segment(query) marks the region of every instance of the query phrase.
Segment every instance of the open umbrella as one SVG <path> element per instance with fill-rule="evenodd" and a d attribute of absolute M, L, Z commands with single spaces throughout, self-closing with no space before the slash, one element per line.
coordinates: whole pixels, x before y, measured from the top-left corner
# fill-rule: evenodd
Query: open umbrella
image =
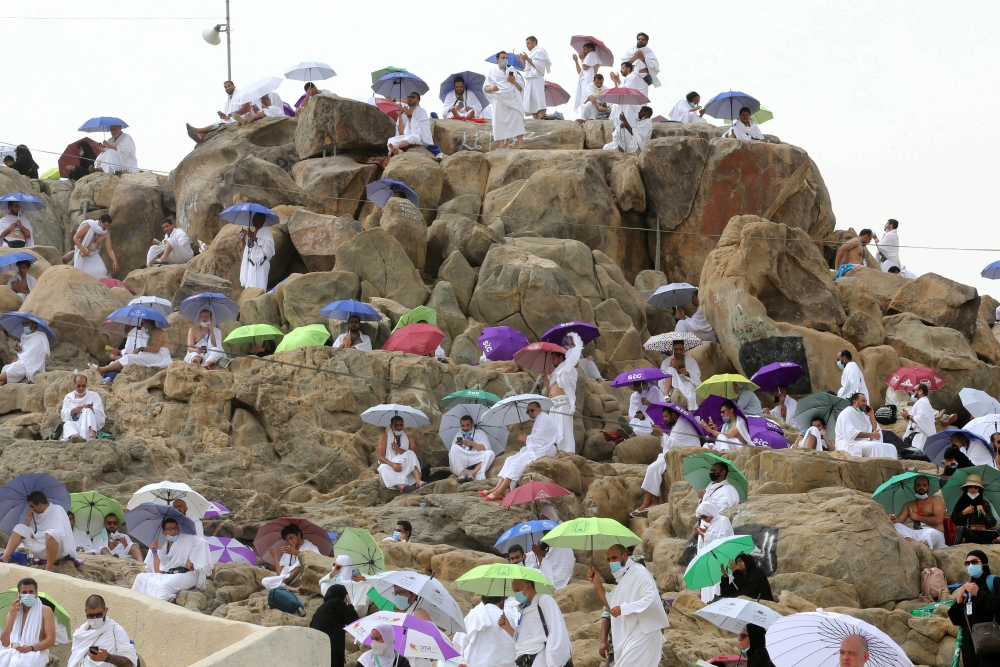
<path fill-rule="evenodd" d="M 197 519 L 203 518 L 211 504 L 206 498 L 186 484 L 164 481 L 147 485 L 136 491 L 127 504 L 127 509 L 133 509 L 143 503 L 159 503 L 170 504 L 176 500 L 183 500 L 188 508 L 188 516 Z"/>
<path fill-rule="evenodd" d="M 265 219 L 263 226 L 271 226 L 279 223 L 280 219 L 277 215 L 267 207 L 259 204 L 251 203 L 243 203 L 228 207 L 220 213 L 220 219 L 232 224 L 249 227 L 254 215 L 259 213 L 264 215 Z"/>
<path fill-rule="evenodd" d="M 385 559 L 382 551 L 368 530 L 359 528 L 347 527 L 342 532 L 333 547 L 334 557 L 344 555 L 349 556 L 357 569 L 366 575 L 373 575 L 385 570 Z"/>
<path fill-rule="evenodd" d="M 321 80 L 325 80 L 337 76 L 336 72 L 326 63 L 314 61 L 305 61 L 297 64 L 284 73 L 287 79 L 307 82 Z"/>
<path fill-rule="evenodd" d="M 437 315 L 436 310 L 422 305 L 415 308 L 401 316 L 392 330 L 396 331 L 407 325 L 417 323 L 424 323 L 436 325 L 437 321 Z"/>
<path fill-rule="evenodd" d="M 433 623 L 441 629 L 451 633 L 465 630 L 464 617 L 458 604 L 440 580 L 420 573 L 409 571 L 388 571 L 383 573 L 369 576 L 367 580 L 380 595 L 387 596 L 395 586 L 418 595 L 417 609 L 425 609 L 429 614 Z"/>
<path fill-rule="evenodd" d="M 37 211 L 46 208 L 46 203 L 30 193 L 8 193 L 0 197 L 0 210 L 8 210 L 8 204 L 13 202 L 19 204 L 21 212 Z"/>
<path fill-rule="evenodd" d="M 711 482 L 709 471 L 714 464 L 721 463 L 728 467 L 727 481 L 738 491 L 741 502 L 745 502 L 747 497 L 749 484 L 747 479 L 734 463 L 722 457 L 710 452 L 703 452 L 689 456 L 684 459 L 682 473 L 685 480 L 689 482 L 694 489 L 698 491 L 704 490 Z"/>
<path fill-rule="evenodd" d="M 443 103 L 447 96 L 454 91 L 455 79 L 460 77 L 464 80 L 466 91 L 475 95 L 484 108 L 490 104 L 488 97 L 482 90 L 486 81 L 485 76 L 471 71 L 465 71 L 451 74 L 441 83 L 439 91 L 439 98 Z"/>
<path fill-rule="evenodd" d="M 569 102 L 571 98 L 570 94 L 558 84 L 554 82 L 545 81 L 544 87 L 546 107 L 553 107 L 560 106 Z"/>
<path fill-rule="evenodd" d="M 551 357 L 552 353 L 566 354 L 566 349 L 557 344 L 546 342 L 536 342 L 528 345 L 514 354 L 513 359 L 517 364 L 529 370 L 551 373 L 555 370 L 556 365 Z"/>
<path fill-rule="evenodd" d="M 750 95 L 737 91 L 728 91 L 717 95 L 704 105 L 705 113 L 713 118 L 734 120 L 739 117 L 740 108 L 748 107 L 751 114 L 756 113 L 760 108 L 760 103 Z"/>
<path fill-rule="evenodd" d="M 281 338 L 285 335 L 281 330 L 271 325 L 265 324 L 256 324 L 243 326 L 233 330 L 223 341 L 230 344 L 253 343 L 266 339 L 272 339 Z"/>
<path fill-rule="evenodd" d="M 684 419 L 693 427 L 700 437 L 709 440 L 710 436 L 701 425 L 698 417 L 680 406 L 669 402 L 651 402 L 647 409 L 647 414 L 654 423 L 663 428 L 669 433 L 670 431 L 665 422 L 664 413 L 664 409 L 670 409 L 677 413 L 680 418 Z"/>
<path fill-rule="evenodd" d="M 54 342 L 56 338 L 56 334 L 42 318 L 32 313 L 25 311 L 9 311 L 0 316 L 0 324 L 8 334 L 15 338 L 19 339 L 23 332 L 24 321 L 30 321 L 36 324 L 37 328 L 45 333 L 50 342 Z"/>
<path fill-rule="evenodd" d="M 1000 414 L 988 414 L 981 417 L 978 417 L 966 423 L 963 429 L 976 434 L 989 441 L 994 433 L 1000 432 Z"/>
<path fill-rule="evenodd" d="M 763 366 L 751 377 L 751 381 L 758 385 L 761 390 L 776 391 L 779 385 L 789 387 L 799 380 L 804 375 L 804 371 L 799 364 L 787 361 L 780 361 Z"/>
<path fill-rule="evenodd" d="M 404 106 L 397 102 L 381 97 L 377 98 L 371 97 L 369 102 L 390 117 L 394 121 L 398 121 L 399 113 Z"/>
<path fill-rule="evenodd" d="M 539 339 L 542 341 L 561 345 L 566 337 L 570 333 L 577 333 L 580 337 L 584 345 L 600 337 L 599 329 L 593 324 L 585 322 L 573 321 L 558 324 L 546 331 Z"/>
<path fill-rule="evenodd" d="M 322 346 L 330 339 L 331 335 L 325 326 L 321 324 L 312 324 L 299 327 L 289 332 L 276 347 L 275 352 L 279 352 L 288 351 L 311 346 Z"/>
<path fill-rule="evenodd" d="M 73 513 L 76 526 L 82 528 L 91 538 L 99 535 L 104 529 L 106 516 L 113 513 L 121 524 L 125 523 L 124 512 L 120 504 L 116 501 L 99 493 L 91 491 L 91 492 L 74 493 L 70 494 L 70 506 L 68 511 Z"/>
<path fill-rule="evenodd" d="M 793 614 L 774 621 L 768 629 L 766 636 L 767 651 L 775 667 L 837 667 L 841 664 L 839 654 L 841 644 L 845 638 L 851 635 L 859 635 L 865 638 L 868 648 L 868 667 L 912 667 L 912 663 L 901 648 L 887 635 L 869 623 L 845 614 L 818 611 Z"/>
<path fill-rule="evenodd" d="M 1000 508 L 1000 471 L 990 466 L 981 465 L 956 470 L 949 481 L 941 488 L 941 493 L 949 513 L 954 509 L 955 504 L 963 493 L 962 486 L 966 481 L 969 475 L 979 475 L 982 480 L 984 497 L 993 507 L 995 516 Z"/>
<path fill-rule="evenodd" d="M 721 396 L 728 399 L 736 399 L 744 386 L 753 390 L 758 390 L 758 386 L 742 375 L 725 373 L 727 374 L 717 374 L 704 381 L 696 389 L 697 394 L 703 398 L 712 395 Z M 734 382 L 742 386 L 739 391 L 734 390 Z"/>
<path fill-rule="evenodd" d="M 509 326 L 500 326 L 498 327 L 486 327 L 479 338 L 478 343 L 487 359 L 491 361 L 501 361 L 512 360 L 515 353 L 530 344 L 527 337 L 519 331 Z"/>
<path fill-rule="evenodd" d="M 234 105 L 241 105 L 248 102 L 252 102 L 278 89 L 283 81 L 280 77 L 268 77 L 250 83 L 235 91 L 232 97 L 232 101 Z"/>
<path fill-rule="evenodd" d="M 518 545 L 527 553 L 533 545 L 541 542 L 544 533 L 557 527 L 558 523 L 545 519 L 519 523 L 504 532 L 496 542 L 494 548 L 501 553 L 507 553 L 512 545 Z"/>
<path fill-rule="evenodd" d="M 168 300 L 153 296 L 138 296 L 130 301 L 128 305 L 137 305 L 150 308 L 160 313 L 165 318 L 170 314 L 172 304 Z"/>
<path fill-rule="evenodd" d="M 401 194 L 418 208 L 420 206 L 419 195 L 403 182 L 385 178 L 371 182 L 366 185 L 366 195 L 368 199 L 383 209 L 390 198 L 395 194 Z"/>
<path fill-rule="evenodd" d="M 593 43 L 596 47 L 596 52 L 600 60 L 600 65 L 605 66 L 613 66 L 615 62 L 613 51 L 600 40 L 592 36 L 586 35 L 575 35 L 571 37 L 570 46 L 578 53 L 582 52 L 583 46 L 588 42 Z"/>
<path fill-rule="evenodd" d="M 831 442 L 835 440 L 835 428 L 837 418 L 842 411 L 850 407 L 850 401 L 844 398 L 824 392 L 820 392 L 798 400 L 793 420 L 796 426 L 804 430 L 809 428 L 813 419 L 820 417 L 826 425 L 827 439 Z"/>
<path fill-rule="evenodd" d="M 524 63 L 520 60 L 516 54 L 516 50 L 507 50 L 508 67 L 512 67 L 515 69 L 523 71 L 524 69 Z M 496 53 L 494 53 L 484 60 L 495 65 L 497 64 L 497 58 Z"/>
<path fill-rule="evenodd" d="M 761 105 L 759 110 L 755 113 L 751 114 L 751 118 L 755 123 L 759 125 L 774 118 L 773 113 L 769 108 Z M 725 119 L 723 124 L 729 125 L 732 123 L 732 119 Z"/>
<path fill-rule="evenodd" d="M 125 522 L 128 528 L 127 534 L 137 541 L 147 546 L 158 539 L 160 533 L 163 520 L 169 518 L 177 521 L 180 531 L 186 534 L 196 535 L 196 528 L 192 519 L 182 514 L 170 505 L 150 502 L 143 502 L 124 514 Z"/>
<path fill-rule="evenodd" d="M 361 415 L 361 420 L 365 423 L 380 427 L 389 427 L 394 417 L 401 417 L 404 422 L 404 427 L 411 428 L 428 425 L 431 421 L 421 410 L 404 405 L 394 404 L 380 404 L 365 410 Z"/>
<path fill-rule="evenodd" d="M 515 595 L 511 585 L 514 580 L 525 580 L 533 582 L 536 593 L 550 594 L 554 592 L 554 587 L 540 571 L 521 565 L 505 563 L 493 563 L 475 567 L 456 580 L 456 588 L 485 596 L 508 597 Z M 553 523 L 551 522 L 528 522 L 532 523 Z M 528 524 L 518 524 L 523 526 Z"/>
<path fill-rule="evenodd" d="M 446 396 L 442 400 L 442 407 L 446 409 L 458 404 L 470 405 L 473 404 L 490 407 L 500 400 L 500 396 L 478 389 L 467 389 L 454 392 Z"/>
<path fill-rule="evenodd" d="M 490 425 L 481 423 L 481 418 L 489 409 L 486 405 L 478 404 L 460 404 L 454 405 L 442 416 L 439 429 L 439 435 L 446 449 L 450 449 L 460 431 L 460 421 L 462 417 L 467 416 L 471 417 L 477 430 L 481 430 L 486 434 L 493 452 L 499 456 L 505 451 L 509 432 L 507 427 L 502 425 Z"/>
<path fill-rule="evenodd" d="M 756 548 L 750 535 L 732 535 L 714 540 L 701 549 L 688 565 L 683 576 L 683 580 L 690 590 L 711 587 L 720 582 L 722 578 L 722 573 L 720 565 L 726 565 L 742 553 L 750 553 Z"/>
<path fill-rule="evenodd" d="M 363 322 L 379 322 L 382 318 L 381 314 L 369 305 L 364 303 L 352 300 L 339 300 L 330 303 L 325 306 L 319 311 L 319 315 L 328 318 L 346 321 L 352 317 L 357 317 Z"/>
<path fill-rule="evenodd" d="M 520 485 L 505 496 L 500 505 L 506 507 L 521 504 L 525 504 L 553 498 L 571 495 L 572 492 L 555 483 L 550 482 L 532 481 L 524 485 Z"/>
<path fill-rule="evenodd" d="M 966 387 L 959 390 L 959 396 L 962 404 L 970 414 L 975 418 L 980 418 L 987 415 L 1000 413 L 1000 402 L 982 390 Z"/>
<path fill-rule="evenodd" d="M 552 401 L 546 397 L 535 394 L 523 394 L 502 399 L 481 416 L 481 423 L 486 425 L 505 426 L 524 422 L 529 419 L 526 412 L 527 405 L 532 402 L 538 402 L 544 412 L 552 408 Z"/>
<path fill-rule="evenodd" d="M 419 76 L 406 72 L 392 72 L 381 77 L 370 86 L 376 95 L 381 95 L 387 98 L 394 99 L 406 98 L 412 91 L 422 95 L 429 91 L 429 87 Z"/>
<path fill-rule="evenodd" d="M 170 328 L 170 324 L 162 314 L 157 310 L 145 306 L 135 305 L 129 305 L 118 309 L 109 314 L 106 319 L 109 321 L 130 326 L 139 326 L 143 320 L 147 320 L 152 321 L 157 328 L 165 329 Z"/>
<path fill-rule="evenodd" d="M 705 619 L 717 627 L 732 632 L 738 633 L 744 629 L 747 624 L 753 624 L 766 629 L 774 622 L 781 618 L 780 614 L 763 605 L 753 601 L 737 598 L 723 598 L 712 603 L 695 612 L 695 615 Z"/>
<path fill-rule="evenodd" d="M 672 283 L 659 287 L 646 301 L 647 304 L 660 309 L 676 308 L 691 303 L 693 295 L 698 292 L 698 288 L 688 283 Z"/>
<path fill-rule="evenodd" d="M 0 531 L 10 534 L 15 526 L 23 522 L 27 516 L 28 506 L 27 496 L 36 491 L 42 491 L 49 502 L 60 506 L 68 511 L 70 507 L 70 499 L 65 484 L 45 473 L 26 473 L 14 477 L 0 488 Z"/>
<path fill-rule="evenodd" d="M 387 74 L 394 73 L 406 73 L 409 71 L 404 68 L 400 68 L 389 66 L 371 72 L 371 80 L 373 84 Z"/>
<path fill-rule="evenodd" d="M 135 290 L 121 280 L 106 277 L 98 280 L 110 289 L 118 287 L 124 289 L 134 295 L 136 294 Z"/>
<path fill-rule="evenodd" d="M 966 454 L 974 464 L 983 464 L 987 461 L 992 462 L 996 455 L 995 448 L 989 443 L 989 439 L 973 431 L 962 429 L 949 428 L 927 437 L 922 450 L 931 462 L 939 462 L 944 451 L 949 446 L 952 435 L 964 435 L 969 441 L 969 447 Z"/>
<path fill-rule="evenodd" d="M 720 426 L 724 421 L 721 412 L 722 404 L 729 400 L 731 400 L 714 394 L 707 397 L 698 407 L 693 414 L 699 419 L 706 422 L 713 422 L 716 426 Z M 735 405 L 735 401 L 729 401 L 734 404 L 736 416 L 748 421 L 749 428 L 749 420 L 747 416 L 739 406 Z"/>
<path fill-rule="evenodd" d="M 11 270 L 15 268 L 17 263 L 24 261 L 31 263 L 37 261 L 38 257 L 31 253 L 22 251 L 20 252 L 14 252 L 6 255 L 0 256 L 0 271 Z"/>
<path fill-rule="evenodd" d="M 48 601 L 55 607 L 54 611 L 55 621 L 66 630 L 68 638 L 72 636 L 74 629 L 71 624 L 71 618 L 67 610 L 63 607 L 53 598 L 45 592 L 39 591 L 37 596 Z M 5 620 L 12 604 L 19 596 L 17 588 L 11 588 L 0 593 L 0 628 L 3 628 L 3 620 Z"/>
<path fill-rule="evenodd" d="M 235 538 L 215 536 L 204 537 L 209 546 L 210 556 L 212 563 L 240 562 L 255 567 L 257 566 L 257 557 L 252 549 L 244 545 Z"/>
<path fill-rule="evenodd" d="M 878 502 L 885 510 L 887 514 L 898 514 L 905 504 L 916 499 L 914 488 L 915 478 L 922 477 L 927 479 L 930 485 L 929 493 L 933 495 L 940 489 L 940 484 L 937 476 L 919 472 L 906 472 L 894 476 L 879 486 L 871 496 L 872 500 Z"/>
<path fill-rule="evenodd" d="M 59 175 L 68 178 L 73 169 L 81 164 L 82 159 L 79 154 L 81 150 L 80 144 L 84 143 L 88 144 L 94 155 L 98 155 L 102 150 L 102 146 L 87 136 L 72 142 L 64 148 L 57 161 Z M 93 166 L 93 160 L 87 159 L 86 166 Z"/>
<path fill-rule="evenodd" d="M 768 447 L 774 449 L 783 449 L 789 447 L 789 443 L 782 433 L 767 427 L 766 424 L 773 423 L 764 418 L 747 417 L 747 421 L 750 438 L 750 444 L 757 447 Z"/>
<path fill-rule="evenodd" d="M 213 320 L 215 324 L 238 319 L 240 310 L 240 306 L 233 300 L 221 293 L 206 292 L 185 298 L 181 303 L 178 311 L 181 316 L 193 321 L 199 321 L 201 311 L 208 310 L 212 313 Z"/>
<path fill-rule="evenodd" d="M 625 387 L 630 386 L 636 382 L 655 382 L 668 376 L 660 368 L 647 367 L 635 369 L 621 373 L 610 383 L 612 387 Z"/>
<path fill-rule="evenodd" d="M 1000 278 L 1000 261 L 996 261 L 986 266 L 981 272 L 981 276 L 985 278 L 994 280 Z"/>
<path fill-rule="evenodd" d="M 204 518 L 215 518 L 230 513 L 228 509 L 219 503 L 212 501 L 209 508 L 205 513 Z"/>
<path fill-rule="evenodd" d="M 106 117 L 105 116 L 92 118 L 83 123 L 78 129 L 78 131 L 87 132 L 109 132 L 111 127 L 115 125 L 120 126 L 124 129 L 130 126 L 121 119 L 116 117 Z"/>
<path fill-rule="evenodd" d="M 595 517 L 582 517 L 560 524 L 542 537 L 545 543 L 552 546 L 591 551 L 591 559 L 595 550 L 603 551 L 614 545 L 620 545 L 626 547 L 638 544 L 642 541 L 637 535 L 614 519 Z"/>
<path fill-rule="evenodd" d="M 421 658 L 432 664 L 458 657 L 460 653 L 451 642 L 434 624 L 411 615 L 389 611 L 380 611 L 347 625 L 344 629 L 364 645 L 371 646 L 371 633 L 376 625 L 385 624 L 390 625 L 394 631 L 394 648 L 398 654 L 408 659 L 412 664 L 416 658 Z M 391 667 L 388 663 L 384 667 Z"/>
<path fill-rule="evenodd" d="M 291 525 L 297 525 L 302 533 L 303 537 L 317 547 L 322 555 L 329 556 L 332 551 L 332 543 L 326 530 L 303 518 L 289 517 L 282 516 L 261 526 L 258 530 L 254 539 L 254 547 L 260 558 L 271 565 L 275 565 L 270 555 L 270 551 L 272 547 L 279 552 L 281 547 L 287 544 L 280 536 L 281 530 L 285 527 Z"/>
<path fill-rule="evenodd" d="M 382 347 L 382 351 L 398 351 L 423 356 L 433 355 L 446 336 L 437 326 L 421 322 L 408 324 L 396 330 L 387 338 Z"/>
<path fill-rule="evenodd" d="M 638 89 L 623 87 L 615 87 L 602 92 L 597 96 L 600 101 L 606 104 L 631 105 L 637 105 L 648 104 L 650 99 Z"/>
<path fill-rule="evenodd" d="M 886 383 L 892 388 L 897 390 L 912 391 L 920 384 L 925 384 L 930 389 L 936 390 L 941 388 L 947 384 L 947 381 L 932 369 L 926 367 L 919 366 L 915 367 L 901 367 L 887 378 Z"/>
<path fill-rule="evenodd" d="M 688 351 L 702 344 L 703 341 L 695 334 L 687 332 L 669 332 L 649 337 L 644 344 L 643 348 L 648 351 L 655 351 L 663 353 L 671 353 L 675 341 L 679 340 L 684 342 L 684 350 Z"/>

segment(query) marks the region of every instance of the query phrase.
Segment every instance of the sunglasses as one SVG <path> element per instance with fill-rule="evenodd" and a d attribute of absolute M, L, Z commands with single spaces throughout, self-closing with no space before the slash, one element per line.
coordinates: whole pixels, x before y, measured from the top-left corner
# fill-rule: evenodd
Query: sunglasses
<path fill-rule="evenodd" d="M 971 565 L 978 565 L 982 562 L 978 559 L 971 559 L 964 562 L 964 565 L 968 566 Z"/>
<path fill-rule="evenodd" d="M 742 632 L 738 635 L 739 639 L 748 639 L 748 634 L 744 632 Z"/>

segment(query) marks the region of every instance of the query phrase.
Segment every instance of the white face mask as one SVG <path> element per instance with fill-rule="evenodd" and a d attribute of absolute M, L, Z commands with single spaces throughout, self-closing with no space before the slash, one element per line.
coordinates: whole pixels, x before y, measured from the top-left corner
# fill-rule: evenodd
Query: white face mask
<path fill-rule="evenodd" d="M 211 322 L 205 322 L 203 321 L 199 323 L 201 327 L 206 328 L 211 326 Z"/>
<path fill-rule="evenodd" d="M 925 493 L 915 493 L 915 497 L 918 499 L 925 499 L 929 497 L 929 494 Z"/>
<path fill-rule="evenodd" d="M 103 616 L 102 618 L 92 619 L 88 619 L 88 623 L 92 629 L 96 630 L 101 628 L 105 622 L 105 618 Z"/>
<path fill-rule="evenodd" d="M 397 430 L 393 429 L 392 434 L 397 437 L 401 437 L 405 431 L 401 430 Z"/>
<path fill-rule="evenodd" d="M 978 490 L 973 490 L 971 489 L 966 492 L 967 496 L 971 499 L 976 499 L 979 495 L 979 494 Z"/>

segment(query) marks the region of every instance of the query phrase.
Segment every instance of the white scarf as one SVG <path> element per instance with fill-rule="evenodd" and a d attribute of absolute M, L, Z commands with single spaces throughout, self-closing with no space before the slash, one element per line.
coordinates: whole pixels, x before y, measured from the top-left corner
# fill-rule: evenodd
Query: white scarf
<path fill-rule="evenodd" d="M 36 596 L 35 603 L 29 608 L 22 607 L 22 612 L 17 613 L 11 630 L 10 639 L 11 643 L 17 643 L 23 645 L 33 645 L 39 641 L 42 626 L 43 604 L 41 600 Z M 23 614 L 23 609 L 28 609 L 27 614 Z"/>
<path fill-rule="evenodd" d="M 96 243 L 101 242 L 95 238 L 108 232 L 101 227 L 99 220 L 88 219 L 84 221 L 81 226 L 88 224 L 89 228 L 81 244 L 82 247 L 86 248 L 92 252 L 96 250 Z M 82 268 L 83 262 L 86 258 L 81 255 L 79 248 L 74 247 L 74 268 Z M 94 247 L 90 247 L 92 242 L 94 242 Z"/>
<path fill-rule="evenodd" d="M 101 628 L 96 630 L 90 627 L 90 621 L 86 622 L 74 632 L 72 652 L 66 667 L 93 667 L 107 663 L 98 663 L 90 659 L 88 655 L 90 646 L 96 646 L 107 651 L 111 654 L 127 658 L 134 666 L 138 660 L 136 651 L 124 629 L 112 619 L 107 618 Z"/>

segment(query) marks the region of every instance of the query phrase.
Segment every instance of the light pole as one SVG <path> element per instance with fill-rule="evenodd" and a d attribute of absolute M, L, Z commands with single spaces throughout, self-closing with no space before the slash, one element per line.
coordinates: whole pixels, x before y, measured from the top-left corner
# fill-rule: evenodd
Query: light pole
<path fill-rule="evenodd" d="M 221 41 L 219 33 L 225 33 L 227 45 L 227 75 L 228 80 L 232 81 L 231 66 L 231 45 L 230 36 L 231 28 L 230 23 L 229 0 L 226 0 L 226 20 L 225 24 L 219 24 L 209 29 L 203 30 L 203 39 L 208 43 L 212 45 L 218 45 Z"/>

